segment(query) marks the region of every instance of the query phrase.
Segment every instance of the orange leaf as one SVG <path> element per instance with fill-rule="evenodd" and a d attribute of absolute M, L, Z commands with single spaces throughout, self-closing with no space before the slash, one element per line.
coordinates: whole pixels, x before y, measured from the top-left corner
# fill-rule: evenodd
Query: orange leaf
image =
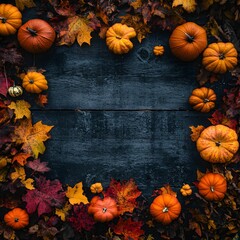
<path fill-rule="evenodd" d="M 142 5 L 142 0 L 135 0 L 135 1 L 130 3 L 130 4 L 135 10 L 141 7 Z"/>
<path fill-rule="evenodd" d="M 202 231 L 200 225 L 196 222 L 190 221 L 189 224 L 189 228 L 195 231 L 198 236 L 201 237 L 202 235 Z"/>
<path fill-rule="evenodd" d="M 191 136 L 191 140 L 194 142 L 196 142 L 200 136 L 201 132 L 205 129 L 205 127 L 201 125 L 196 126 L 198 127 L 191 126 L 188 128 L 190 128 L 192 132 L 190 136 Z"/>
<path fill-rule="evenodd" d="M 160 188 L 161 195 L 165 194 L 169 194 L 173 196 L 177 197 L 177 193 L 173 191 L 170 185 L 168 184 L 164 185 L 164 186 Z"/>
<path fill-rule="evenodd" d="M 18 100 L 15 102 L 12 101 L 11 104 L 7 107 L 9 108 L 13 110 L 14 110 L 15 116 L 15 120 L 20 119 L 24 118 L 22 117 L 31 118 L 31 111 L 28 109 L 32 106 L 29 103 L 23 100 Z"/>
<path fill-rule="evenodd" d="M 27 153 L 20 153 L 16 154 L 13 158 L 12 162 L 13 164 L 16 160 L 21 166 L 24 166 L 27 162 L 27 158 L 31 157 L 31 155 Z"/>
<path fill-rule="evenodd" d="M 172 6 L 173 7 L 182 6 L 184 10 L 185 10 L 190 13 L 195 11 L 196 10 L 196 6 L 197 4 L 195 0 L 174 0 Z"/>
<path fill-rule="evenodd" d="M 39 105 L 42 107 L 46 107 L 45 106 L 48 102 L 48 100 L 47 95 L 43 94 L 39 94 L 38 96 L 37 103 Z"/>

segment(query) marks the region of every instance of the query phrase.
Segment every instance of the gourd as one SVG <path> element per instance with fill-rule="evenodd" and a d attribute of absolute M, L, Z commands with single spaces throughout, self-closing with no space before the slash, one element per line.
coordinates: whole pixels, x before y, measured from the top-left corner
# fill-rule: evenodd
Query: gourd
<path fill-rule="evenodd" d="M 88 209 L 88 213 L 93 215 L 95 221 L 100 222 L 108 222 L 118 216 L 118 210 L 116 202 L 113 198 L 109 197 L 104 197 L 103 199 L 98 196 L 94 196 L 91 201 Z"/>
<path fill-rule="evenodd" d="M 225 73 L 229 70 L 233 70 L 237 64 L 237 58 L 238 54 L 233 44 L 229 42 L 226 43 L 220 42 L 216 43 L 213 43 L 208 45 L 208 46 L 203 53 L 203 56 L 202 63 L 205 69 L 208 71 L 221 74 Z"/>
<path fill-rule="evenodd" d="M 17 30 L 22 24 L 22 15 L 18 8 L 10 4 L 0 4 L 0 35 L 6 36 L 9 35 L 15 34 Z"/>
<path fill-rule="evenodd" d="M 103 190 L 102 184 L 97 182 L 97 183 L 92 184 L 90 187 L 90 191 L 93 193 L 101 193 Z"/>
<path fill-rule="evenodd" d="M 229 128 L 229 127 L 219 124 L 220 125 L 210 126 L 204 129 L 201 133 L 196 143 L 197 149 L 199 152 L 201 157 L 205 160 L 212 163 L 225 163 L 231 160 L 233 156 L 237 151 L 239 147 L 238 138 L 237 134 L 234 130 Z"/>
<path fill-rule="evenodd" d="M 12 86 L 8 88 L 8 94 L 12 97 L 17 97 L 22 95 L 23 94 L 23 90 L 21 86 Z"/>
<path fill-rule="evenodd" d="M 155 56 L 160 56 L 164 54 L 164 47 L 160 45 L 161 46 L 155 46 L 153 50 L 153 52 Z"/>
<path fill-rule="evenodd" d="M 180 191 L 183 196 L 187 196 L 192 194 L 192 190 L 189 184 L 184 184 L 180 190 Z"/>
<path fill-rule="evenodd" d="M 187 22 L 175 28 L 172 33 L 169 39 L 169 43 L 172 54 L 183 61 L 191 61 L 197 58 L 206 47 L 207 45 L 207 37 L 205 29 L 198 25 L 192 22 Z"/>
<path fill-rule="evenodd" d="M 132 38 L 136 36 L 136 32 L 133 27 L 128 27 L 127 25 L 119 23 L 116 23 L 107 30 L 106 35 L 106 44 L 111 51 L 116 54 L 123 54 L 128 53 L 133 47 L 133 43 L 129 40 Z"/>
<path fill-rule="evenodd" d="M 18 41 L 22 48 L 31 53 L 39 53 L 47 51 L 52 45 L 55 40 L 56 35 L 54 30 L 46 21 L 39 19 L 31 19 L 23 25 L 20 28 L 18 32 Z"/>
<path fill-rule="evenodd" d="M 22 85 L 24 89 L 28 92 L 33 93 L 40 93 L 44 90 L 47 90 L 48 88 L 48 83 L 44 75 L 38 72 L 34 71 L 30 71 L 26 73 L 28 74 L 23 75 L 22 78 Z"/>
<path fill-rule="evenodd" d="M 217 98 L 215 93 L 212 89 L 204 87 L 200 87 L 202 88 L 197 88 L 193 90 L 191 95 L 189 98 L 189 103 L 193 108 L 194 110 L 202 112 L 208 112 L 215 107 L 215 103 L 216 99 Z"/>
<path fill-rule="evenodd" d="M 164 194 L 157 197 L 156 197 L 150 206 L 150 213 L 153 217 L 155 220 L 160 222 L 164 225 L 170 224 L 174 219 L 178 218 L 179 215 L 181 211 L 181 205 L 176 197 L 173 196 L 169 194 Z"/>
<path fill-rule="evenodd" d="M 4 215 L 4 220 L 6 224 L 7 225 L 11 227 L 16 230 L 26 227 L 29 223 L 29 216 L 25 209 L 18 208 L 14 208 L 14 209 L 10 211 Z"/>
<path fill-rule="evenodd" d="M 227 190 L 227 182 L 226 180 L 221 174 L 217 173 L 206 173 L 200 180 L 199 184 L 198 185 L 199 194 L 203 196 L 206 200 L 213 201 L 218 201 L 224 198 L 225 194 Z"/>

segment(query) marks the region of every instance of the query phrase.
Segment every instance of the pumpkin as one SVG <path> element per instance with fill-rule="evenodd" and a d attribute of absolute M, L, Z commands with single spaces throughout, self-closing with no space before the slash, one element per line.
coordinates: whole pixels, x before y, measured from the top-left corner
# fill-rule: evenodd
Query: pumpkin
<path fill-rule="evenodd" d="M 171 51 L 176 57 L 184 61 L 191 61 L 197 58 L 206 47 L 207 45 L 207 37 L 205 29 L 198 25 L 192 22 L 187 22 L 175 28 L 172 33 L 169 40 L 169 43 Z"/>
<path fill-rule="evenodd" d="M 200 87 L 202 88 L 197 88 L 193 90 L 191 95 L 189 98 L 189 103 L 193 108 L 194 110 L 202 112 L 208 112 L 215 107 L 216 95 L 214 91 L 212 89 L 204 87 Z"/>
<path fill-rule="evenodd" d="M 7 225 L 11 227 L 16 230 L 26 227 L 29 223 L 29 216 L 25 209 L 18 208 L 14 208 L 14 209 L 10 211 L 4 215 L 4 220 L 6 224 Z"/>
<path fill-rule="evenodd" d="M 128 53 L 133 47 L 133 43 L 129 40 L 132 38 L 136 36 L 136 32 L 133 27 L 128 27 L 127 25 L 119 23 L 116 23 L 107 30 L 106 35 L 106 44 L 111 51 L 116 54 L 121 54 Z"/>
<path fill-rule="evenodd" d="M 21 86 L 12 86 L 8 88 L 8 94 L 12 97 L 17 97 L 22 95 L 23 94 L 23 90 Z"/>
<path fill-rule="evenodd" d="M 93 184 L 90 186 L 90 189 L 93 194 L 94 193 L 101 193 L 103 190 L 102 184 L 98 182 Z"/>
<path fill-rule="evenodd" d="M 199 194 L 203 196 L 206 200 L 213 201 L 218 201 L 224 198 L 225 194 L 227 190 L 227 182 L 223 176 L 221 174 L 217 173 L 206 173 L 200 180 L 199 184 L 198 185 Z"/>
<path fill-rule="evenodd" d="M 52 45 L 55 39 L 56 35 L 54 30 L 46 21 L 39 19 L 32 19 L 27 22 L 23 25 L 21 26 L 18 32 L 18 40 L 22 48 L 31 53 L 39 53 L 47 51 Z"/>
<path fill-rule="evenodd" d="M 238 137 L 235 131 L 226 126 L 219 124 L 220 125 L 210 126 L 206 128 L 201 132 L 200 136 L 196 142 L 197 148 L 202 158 L 207 161 L 213 163 L 225 163 L 231 160 L 233 156 L 237 151 L 239 147 L 238 138 Z"/>
<path fill-rule="evenodd" d="M 22 85 L 24 89 L 28 92 L 33 93 L 39 93 L 43 91 L 48 89 L 48 84 L 47 80 L 46 80 L 44 75 L 38 72 L 33 71 L 29 71 L 28 73 L 22 76 Z"/>
<path fill-rule="evenodd" d="M 226 43 L 220 42 L 216 43 L 209 44 L 209 46 L 204 50 L 203 55 L 202 63 L 205 69 L 208 71 L 216 73 L 221 73 L 221 74 L 225 73 L 229 70 L 233 70 L 236 65 L 237 65 L 237 58 L 238 54 L 233 44 L 229 42 Z"/>
<path fill-rule="evenodd" d="M 21 26 L 22 22 L 22 15 L 18 8 L 10 4 L 0 4 L 0 35 L 6 36 L 8 35 L 15 34 L 18 28 Z"/>
<path fill-rule="evenodd" d="M 88 209 L 88 213 L 93 215 L 95 221 L 100 222 L 108 222 L 118 216 L 118 210 L 116 202 L 113 198 L 109 197 L 104 197 L 103 199 L 98 196 L 94 196 L 91 201 Z"/>
<path fill-rule="evenodd" d="M 184 184 L 180 190 L 180 191 L 183 196 L 187 196 L 192 194 L 192 190 L 189 184 Z"/>
<path fill-rule="evenodd" d="M 162 46 L 155 46 L 153 50 L 153 52 L 155 56 L 160 56 L 164 54 L 164 47 Z"/>
<path fill-rule="evenodd" d="M 181 205 L 176 197 L 169 194 L 164 194 L 157 197 L 156 197 L 150 206 L 150 213 L 153 217 L 156 220 L 160 222 L 165 225 L 170 224 L 174 219 L 178 218 L 179 215 L 181 211 Z"/>

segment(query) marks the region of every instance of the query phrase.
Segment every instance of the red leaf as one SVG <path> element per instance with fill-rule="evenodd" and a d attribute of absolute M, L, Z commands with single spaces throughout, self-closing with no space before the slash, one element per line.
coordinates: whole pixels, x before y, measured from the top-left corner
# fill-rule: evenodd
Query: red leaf
<path fill-rule="evenodd" d="M 4 73 L 0 72 L 0 94 L 1 94 L 6 97 L 7 95 L 8 88 L 13 85 L 13 80 L 7 77 L 7 75 L 6 77 Z"/>
<path fill-rule="evenodd" d="M 41 172 L 42 173 L 50 171 L 50 169 L 48 166 L 47 168 L 48 162 L 40 162 L 40 159 L 36 159 L 33 161 L 29 161 L 26 166 L 37 172 Z"/>

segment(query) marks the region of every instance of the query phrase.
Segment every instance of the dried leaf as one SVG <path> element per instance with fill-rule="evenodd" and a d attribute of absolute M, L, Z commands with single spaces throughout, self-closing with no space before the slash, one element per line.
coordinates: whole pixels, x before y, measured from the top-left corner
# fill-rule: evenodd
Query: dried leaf
<path fill-rule="evenodd" d="M 0 94 L 1 94 L 6 97 L 7 96 L 8 88 L 13 85 L 13 80 L 7 77 L 4 73 L 0 72 Z"/>
<path fill-rule="evenodd" d="M 15 0 L 16 6 L 20 11 L 22 11 L 26 8 L 24 7 L 31 8 L 36 6 L 36 5 L 33 0 Z"/>
<path fill-rule="evenodd" d="M 207 173 L 204 173 L 197 169 L 197 180 L 200 181 L 200 179 Z"/>
<path fill-rule="evenodd" d="M 56 208 L 55 213 L 56 215 L 60 217 L 60 219 L 64 222 L 66 221 L 66 217 L 69 215 L 69 211 L 71 208 L 71 203 L 70 205 L 67 201 L 64 207 L 60 209 L 61 208 Z"/>
<path fill-rule="evenodd" d="M 70 204 L 75 205 L 73 204 L 78 204 L 82 203 L 87 204 L 88 202 L 87 196 L 83 195 L 83 187 L 82 182 L 80 182 L 76 184 L 73 188 L 69 186 L 68 187 L 66 194 L 66 196 L 69 200 Z"/>
<path fill-rule="evenodd" d="M 22 65 L 23 59 L 22 55 L 21 54 L 17 48 L 12 46 L 8 48 L 0 48 L 0 57 L 1 61 L 0 62 L 0 66 L 4 66 L 7 63 L 9 63 L 13 65 L 18 66 Z"/>
<path fill-rule="evenodd" d="M 15 165 L 14 168 L 15 171 L 10 174 L 10 177 L 13 182 L 17 180 L 18 179 L 25 181 L 24 180 L 26 179 L 26 175 L 24 167 L 19 165 Z"/>
<path fill-rule="evenodd" d="M 168 184 L 164 185 L 164 186 L 160 188 L 161 195 L 165 194 L 169 194 L 175 197 L 177 197 L 177 193 L 173 191 L 170 185 Z"/>
<path fill-rule="evenodd" d="M 216 228 L 217 228 L 215 223 L 214 220 L 210 219 L 208 221 L 208 229 L 210 230 L 211 229 L 216 230 Z"/>
<path fill-rule="evenodd" d="M 202 0 L 201 2 L 201 6 L 203 10 L 207 10 L 214 2 L 214 0 Z"/>
<path fill-rule="evenodd" d="M 36 188 L 33 186 L 34 182 L 34 179 L 30 178 L 28 178 L 25 180 L 20 181 L 22 182 L 26 189 L 32 190 Z"/>
<path fill-rule="evenodd" d="M 131 6 L 136 10 L 142 6 L 142 0 L 136 0 L 132 2 L 131 1 L 130 6 Z"/>
<path fill-rule="evenodd" d="M 173 0 L 172 7 L 182 6 L 184 10 L 185 10 L 190 13 L 195 11 L 196 9 L 197 4 L 195 0 Z"/>
<path fill-rule="evenodd" d="M 205 127 L 201 125 L 196 126 L 198 127 L 191 126 L 188 128 L 190 128 L 192 132 L 190 136 L 191 136 L 191 140 L 194 142 L 196 142 L 200 136 L 201 132 L 205 129 Z"/>
<path fill-rule="evenodd" d="M 195 231 L 198 236 L 201 237 L 202 235 L 202 231 L 200 225 L 198 223 L 191 220 L 190 220 L 189 224 L 189 228 Z"/>
<path fill-rule="evenodd" d="M 44 173 L 50 171 L 50 169 L 48 166 L 47 168 L 48 162 L 40 162 L 40 159 L 36 159 L 32 161 L 29 161 L 26 166 L 30 168 L 36 172 Z"/>
<path fill-rule="evenodd" d="M 38 94 L 37 103 L 39 106 L 44 107 L 45 107 L 45 106 L 48 102 L 48 98 L 46 94 Z"/>
<path fill-rule="evenodd" d="M 24 116 L 29 119 L 31 118 L 31 111 L 28 109 L 32 106 L 29 103 L 24 100 L 17 100 L 16 102 L 12 101 L 10 105 L 7 107 L 9 108 L 13 110 L 14 110 L 15 116 L 15 120 L 20 119 L 22 119 Z"/>
<path fill-rule="evenodd" d="M 12 163 L 17 162 L 22 166 L 24 166 L 27 162 L 27 160 L 30 156 L 31 158 L 31 155 L 26 153 L 20 153 L 16 154 L 13 158 Z"/>

